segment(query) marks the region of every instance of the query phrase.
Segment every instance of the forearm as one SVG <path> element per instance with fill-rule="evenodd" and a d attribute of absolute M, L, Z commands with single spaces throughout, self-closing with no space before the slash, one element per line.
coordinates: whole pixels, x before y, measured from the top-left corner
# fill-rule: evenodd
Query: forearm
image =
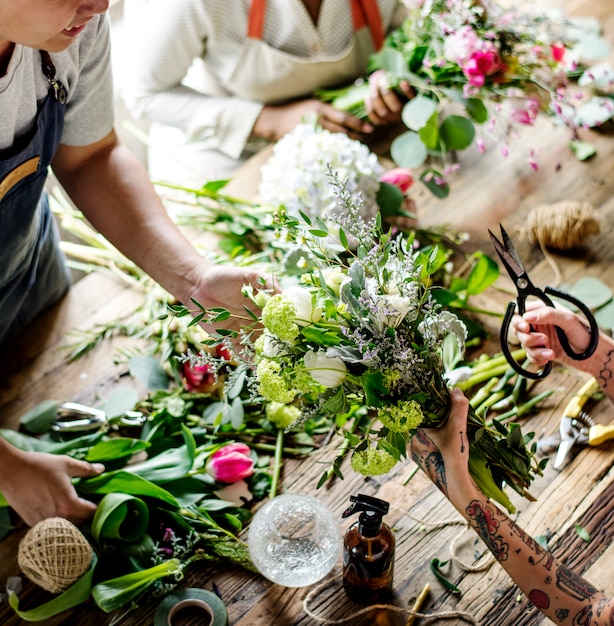
<path fill-rule="evenodd" d="M 106 149 L 95 151 L 91 157 L 74 166 L 72 161 L 73 151 L 61 148 L 54 166 L 58 179 L 73 200 L 96 229 L 100 231 L 108 240 L 171 293 L 184 302 L 191 296 L 197 270 L 208 264 L 172 222 L 149 180 L 146 172 L 129 150 L 115 142 L 110 142 Z"/>
<path fill-rule="evenodd" d="M 574 365 L 593 376 L 598 382 L 610 401 L 614 402 L 614 339 L 600 332 L 599 343 L 597 349 L 592 357 L 583 362 L 574 362 Z"/>
<path fill-rule="evenodd" d="M 557 624 L 573 626 L 578 624 L 611 625 L 614 614 L 614 601 L 607 598 L 589 583 L 573 572 L 546 550 L 470 483 L 468 479 L 463 486 L 455 481 L 448 485 L 450 500 L 477 533 L 500 564 L 532 603 Z"/>

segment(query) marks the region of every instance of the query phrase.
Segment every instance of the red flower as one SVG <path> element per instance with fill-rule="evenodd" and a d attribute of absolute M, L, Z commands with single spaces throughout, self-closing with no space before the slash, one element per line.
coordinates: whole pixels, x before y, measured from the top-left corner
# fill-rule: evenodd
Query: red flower
<path fill-rule="evenodd" d="M 476 87 L 482 87 L 485 83 L 485 78 L 496 73 L 504 68 L 499 59 L 497 52 L 493 50 L 481 50 L 473 53 L 468 60 L 464 63 L 462 68 L 464 73 L 468 79 L 470 84 Z"/>
<path fill-rule="evenodd" d="M 213 476 L 216 481 L 227 483 L 233 483 L 252 475 L 254 471 L 254 462 L 250 456 L 250 448 L 246 444 L 240 443 L 231 443 L 221 448 L 212 455 L 208 461 L 207 466 L 207 471 Z"/>
<path fill-rule="evenodd" d="M 186 360 L 181 366 L 181 375 L 185 389 L 189 392 L 202 393 L 207 393 L 212 391 L 215 386 L 217 381 L 213 366 L 209 364 L 197 365 L 192 365 Z"/>

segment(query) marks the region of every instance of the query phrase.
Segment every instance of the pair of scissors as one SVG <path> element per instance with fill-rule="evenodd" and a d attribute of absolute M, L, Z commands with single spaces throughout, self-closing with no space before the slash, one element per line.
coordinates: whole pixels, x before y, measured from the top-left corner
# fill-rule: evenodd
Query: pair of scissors
<path fill-rule="evenodd" d="M 109 418 L 104 411 L 73 402 L 66 402 L 58 406 L 56 419 L 50 426 L 51 431 L 59 433 L 71 433 L 105 431 L 113 425 L 128 427 L 142 426 L 146 422 L 146 417 L 143 413 L 136 411 L 130 411 L 118 417 Z"/>
<path fill-rule="evenodd" d="M 543 379 L 550 373 L 552 366 L 550 362 L 539 372 L 533 372 L 522 367 L 513 357 L 509 347 L 508 338 L 511 321 L 516 309 L 521 316 L 526 310 L 526 300 L 530 297 L 535 297 L 551 308 L 555 306 L 549 295 L 569 303 L 581 311 L 589 325 L 590 341 L 588 346 L 583 352 L 574 352 L 563 330 L 559 327 L 555 327 L 558 339 L 566 355 L 575 360 L 585 360 L 593 354 L 597 346 L 599 338 L 599 328 L 594 316 L 585 304 L 571 295 L 551 287 L 546 287 L 542 290 L 532 283 L 523 265 L 509 236 L 500 224 L 502 242 L 489 230 L 490 237 L 493 245 L 507 271 L 514 283 L 518 294 L 515 302 L 509 302 L 502 325 L 500 336 L 502 350 L 510 366 L 519 374 L 531 379 Z"/>
<path fill-rule="evenodd" d="M 614 425 L 608 426 L 596 423 L 583 409 L 586 402 L 601 389 L 596 379 L 592 378 L 586 382 L 574 396 L 565 409 L 560 425 L 560 440 L 553 468 L 561 471 L 571 458 L 573 449 L 580 445 L 597 446 L 606 441 L 614 438 Z"/>

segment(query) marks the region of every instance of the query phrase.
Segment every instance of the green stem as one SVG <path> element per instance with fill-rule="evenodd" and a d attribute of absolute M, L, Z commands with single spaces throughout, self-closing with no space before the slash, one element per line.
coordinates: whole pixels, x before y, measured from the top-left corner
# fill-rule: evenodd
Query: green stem
<path fill-rule="evenodd" d="M 544 399 L 551 395 L 556 390 L 552 389 L 543 392 L 535 396 L 522 405 L 515 407 L 509 411 L 498 416 L 494 419 L 501 422 L 515 417 L 520 417 L 528 412 L 536 405 Z M 492 421 L 487 423 L 487 425 L 492 424 Z"/>
<path fill-rule="evenodd" d="M 274 498 L 277 494 L 278 487 L 281 469 L 283 462 L 282 454 L 283 448 L 284 431 L 280 428 L 277 432 L 277 437 L 275 449 L 273 472 L 272 482 L 269 493 L 269 498 Z"/>

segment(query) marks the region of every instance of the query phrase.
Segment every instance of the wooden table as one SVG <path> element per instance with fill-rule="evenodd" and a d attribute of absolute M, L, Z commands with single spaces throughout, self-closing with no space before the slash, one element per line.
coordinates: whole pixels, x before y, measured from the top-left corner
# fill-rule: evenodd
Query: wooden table
<path fill-rule="evenodd" d="M 495 229 L 501 221 L 517 242 L 519 250 L 537 284 L 552 284 L 553 270 L 538 247 L 517 237 L 531 210 L 539 204 L 574 199 L 593 202 L 602 224 L 600 235 L 592 237 L 585 249 L 554 256 L 565 282 L 570 283 L 585 275 L 595 276 L 614 289 L 614 248 L 611 230 L 614 219 L 614 142 L 607 132 L 582 134 L 598 146 L 598 156 L 589 162 L 578 163 L 566 148 L 567 134 L 542 122 L 530 131 L 531 144 L 540 148 L 540 170 L 530 171 L 520 150 L 504 160 L 493 151 L 486 156 L 471 153 L 460 155 L 462 168 L 453 181 L 453 192 L 445 202 L 416 191 L 421 224 L 428 226 L 446 223 L 471 233 L 468 248 L 492 252 L 486 228 Z M 459 515 L 420 472 L 405 482 L 415 465 L 409 460 L 387 476 L 365 479 L 347 471 L 345 481 L 336 481 L 316 492 L 315 486 L 322 470 L 319 458 L 331 459 L 335 452 L 327 448 L 298 463 L 288 463 L 284 471 L 285 487 L 293 492 L 314 493 L 334 511 L 342 533 L 351 521 L 340 518 L 351 494 L 365 492 L 389 501 L 392 509 L 385 520 L 394 528 L 397 540 L 394 606 L 408 608 L 427 582 L 432 586 L 425 612 L 456 611 L 466 613 L 483 626 L 514 626 L 547 624 L 497 564 L 473 573 L 453 564 L 447 575 L 462 591 L 461 598 L 445 590 L 429 570 L 430 559 L 449 560 L 451 544 L 463 530 Z M 113 361 L 120 340 L 110 341 L 77 362 L 67 363 L 61 350 L 71 329 L 88 327 L 134 309 L 140 300 L 139 293 L 114 279 L 97 274 L 81 279 L 68 296 L 0 356 L 0 425 L 16 428 L 22 414 L 45 399 L 94 403 L 123 382 L 127 367 Z M 611 472 L 614 447 L 612 443 L 581 451 L 561 473 L 549 468 L 530 490 L 538 499 L 533 503 L 516 499 L 519 525 L 535 536 L 547 534 L 555 554 L 605 592 L 614 594 L 614 480 Z M 361 608 L 346 598 L 340 586 L 340 562 L 322 587 L 292 589 L 278 586 L 261 577 L 232 569 L 193 566 L 182 586 L 210 588 L 214 582 L 222 593 L 232 626 L 305 626 L 322 622 L 306 613 L 303 603 L 310 592 L 315 591 L 308 605 L 313 614 L 331 623 L 356 614 Z M 562 410 L 585 378 L 557 367 L 546 380 L 538 383 L 537 390 L 557 388 L 535 416 L 524 419 L 523 430 L 548 435 L 557 431 Z M 614 17 L 609 0 L 569 0 L 547 4 L 564 7 L 572 15 L 597 17 L 602 21 L 608 41 L 614 42 Z M 50 626 L 84 624 L 108 626 L 114 617 L 87 605 L 43 622 Z M 17 574 L 16 547 L 25 529 L 16 530 L 0 543 L 0 588 L 8 576 Z M 258 157 L 231 182 L 232 193 L 246 198 L 255 190 L 259 164 Z M 404 625 L 407 616 L 391 610 L 377 610 L 342 623 Z M 503 276 L 481 303 L 486 309 L 504 311 L 512 284 Z M 485 548 L 473 533 L 465 531 L 459 542 L 464 561 L 471 563 Z M 153 603 L 117 622 L 129 626 L 151 625 L 156 607 Z M 612 422 L 612 406 L 602 401 L 592 415 L 599 423 Z M 6 605 L 0 605 L 0 624 L 12 626 L 22 623 Z M 484 319 L 493 336 L 486 349 L 497 351 L 497 319 Z M 587 545 L 573 528 L 577 523 L 586 528 L 594 539 Z M 37 594 L 31 586 L 27 588 L 23 606 Z M 459 618 L 428 623 L 466 623 Z"/>

